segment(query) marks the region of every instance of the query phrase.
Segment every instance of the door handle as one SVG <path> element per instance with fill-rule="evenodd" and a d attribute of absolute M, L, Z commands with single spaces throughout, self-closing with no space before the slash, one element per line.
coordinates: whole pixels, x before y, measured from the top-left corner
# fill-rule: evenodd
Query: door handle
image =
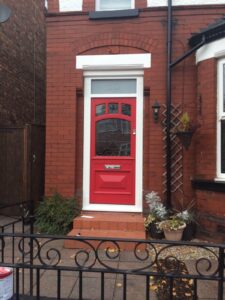
<path fill-rule="evenodd" d="M 105 165 L 104 168 L 108 170 L 115 170 L 116 169 L 117 170 L 121 168 L 121 166 L 119 165 Z"/>

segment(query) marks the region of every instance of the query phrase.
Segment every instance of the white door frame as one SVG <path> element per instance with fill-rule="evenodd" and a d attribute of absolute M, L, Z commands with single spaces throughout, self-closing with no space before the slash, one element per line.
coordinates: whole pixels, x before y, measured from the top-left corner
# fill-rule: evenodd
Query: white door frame
<path fill-rule="evenodd" d="M 144 86 L 143 79 L 145 70 L 141 69 L 139 64 L 136 71 L 134 67 L 132 71 L 129 64 L 129 70 L 125 70 L 125 68 L 116 71 L 110 71 L 98 70 L 90 71 L 90 67 L 88 71 L 84 71 L 84 133 L 83 156 L 83 210 L 100 211 L 136 212 L 142 212 L 143 208 L 142 200 L 143 196 L 143 98 Z M 101 204 L 90 204 L 90 158 L 91 126 L 91 98 L 95 98 L 116 97 L 136 97 L 136 155 L 135 162 L 136 160 L 135 169 L 135 205 L 123 205 Z M 91 95 L 91 80 L 96 78 L 101 79 L 136 79 L 137 85 L 137 89 L 135 94 L 111 94 Z M 79 59 L 77 59 L 77 68 L 81 68 L 79 65 Z M 117 61 L 115 55 L 114 54 L 115 61 Z M 106 68 L 111 70 L 114 68 Z"/>

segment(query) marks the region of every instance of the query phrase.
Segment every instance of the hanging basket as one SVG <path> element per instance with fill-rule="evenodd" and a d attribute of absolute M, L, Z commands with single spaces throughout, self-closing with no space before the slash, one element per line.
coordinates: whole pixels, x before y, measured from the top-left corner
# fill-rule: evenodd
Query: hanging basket
<path fill-rule="evenodd" d="M 176 136 L 177 136 L 184 147 L 186 151 L 188 149 L 191 143 L 192 137 L 194 133 L 194 131 L 178 131 L 180 132 L 176 132 Z"/>

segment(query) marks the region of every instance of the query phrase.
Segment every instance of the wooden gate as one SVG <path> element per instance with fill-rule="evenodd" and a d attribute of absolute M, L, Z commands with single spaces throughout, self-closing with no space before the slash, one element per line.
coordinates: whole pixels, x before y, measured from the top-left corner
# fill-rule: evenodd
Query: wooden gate
<path fill-rule="evenodd" d="M 7 213 L 11 215 L 19 214 L 16 204 L 25 203 L 31 204 L 34 206 L 42 199 L 44 192 L 44 163 L 45 149 L 45 127 L 36 125 L 26 125 L 25 127 L 15 128 L 0 128 L 0 208 L 7 207 L 11 207 L 7 209 Z"/>

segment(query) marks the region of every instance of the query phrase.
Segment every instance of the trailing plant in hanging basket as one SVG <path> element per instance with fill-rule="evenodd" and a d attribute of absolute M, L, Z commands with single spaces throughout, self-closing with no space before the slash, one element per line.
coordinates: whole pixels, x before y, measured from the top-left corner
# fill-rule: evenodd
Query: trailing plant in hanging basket
<path fill-rule="evenodd" d="M 190 119 L 189 114 L 186 112 L 181 116 L 179 125 L 175 126 L 172 130 L 172 131 L 179 139 L 182 144 L 186 150 L 188 149 L 191 143 L 192 137 L 197 128 L 197 126 L 192 123 Z"/>

